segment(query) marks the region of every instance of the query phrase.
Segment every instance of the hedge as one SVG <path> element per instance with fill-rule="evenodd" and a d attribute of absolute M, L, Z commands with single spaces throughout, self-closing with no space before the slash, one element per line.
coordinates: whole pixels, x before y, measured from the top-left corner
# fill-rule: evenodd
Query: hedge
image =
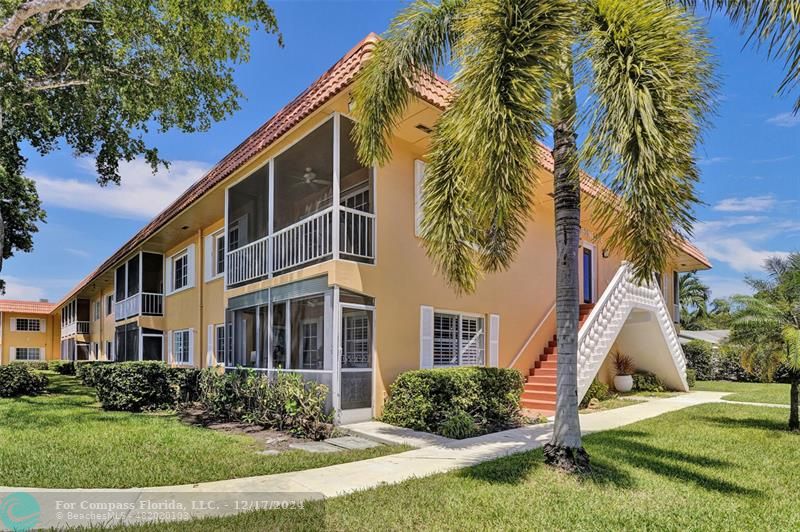
<path fill-rule="evenodd" d="M 390 395 L 385 405 L 382 420 L 387 423 L 416 430 L 425 431 L 452 437 L 456 433 L 475 432 L 471 435 L 488 433 L 519 425 L 520 416 L 520 397 L 523 387 L 522 377 L 517 370 L 505 368 L 461 367 L 409 371 L 401 374 L 390 387 Z M 465 415 L 470 417 L 474 424 L 474 431 L 466 430 Z M 458 420 L 458 427 L 455 423 L 451 418 Z"/>
<path fill-rule="evenodd" d="M 662 382 L 659 377 L 652 373 L 640 371 L 633 375 L 633 391 L 650 392 L 663 392 L 665 389 Z"/>
<path fill-rule="evenodd" d="M 47 376 L 35 370 L 26 363 L 21 364 L 11 364 L 0 367 L 0 397 L 16 397 L 24 395 L 39 395 L 44 391 L 48 383 Z"/>
<path fill-rule="evenodd" d="M 75 375 L 75 364 L 73 361 L 61 360 L 53 360 L 48 362 L 48 369 L 56 372 L 62 375 Z"/>
<path fill-rule="evenodd" d="M 711 343 L 700 340 L 692 340 L 682 346 L 688 369 L 694 369 L 697 380 L 705 381 L 710 380 L 720 380 L 750 382 L 758 381 L 759 377 L 748 372 L 741 364 L 741 357 L 735 346 L 724 344 L 714 347 Z"/>
<path fill-rule="evenodd" d="M 193 401 L 197 394 L 197 375 L 200 370 L 195 368 L 172 368 L 161 362 L 134 362 L 82 364 L 78 366 L 85 381 L 94 386 L 97 397 L 104 409 L 137 412 L 143 411 L 174 408 L 186 399 Z"/>
<path fill-rule="evenodd" d="M 318 440 L 329 437 L 333 433 L 332 414 L 326 410 L 328 386 L 304 379 L 297 373 L 279 372 L 272 376 L 241 369 L 221 373 L 217 368 L 208 368 L 199 374 L 199 401 L 209 418 L 220 421 L 241 421 L 288 432 L 297 436 Z"/>
<path fill-rule="evenodd" d="M 102 367 L 112 364 L 115 362 L 103 360 L 96 360 L 94 361 L 78 361 L 73 364 L 73 373 L 85 386 L 95 387 L 95 375 L 102 371 Z"/>
<path fill-rule="evenodd" d="M 9 365 L 19 366 L 23 366 L 28 367 L 34 370 L 43 371 L 49 369 L 48 362 L 44 361 L 36 361 L 34 360 L 30 361 L 21 360 L 17 361 L 12 361 Z"/>

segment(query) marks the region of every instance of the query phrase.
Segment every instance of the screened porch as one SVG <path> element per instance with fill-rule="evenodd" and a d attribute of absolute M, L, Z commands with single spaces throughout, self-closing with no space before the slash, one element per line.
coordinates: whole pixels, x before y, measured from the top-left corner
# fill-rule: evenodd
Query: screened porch
<path fill-rule="evenodd" d="M 341 114 L 335 113 L 304 137 L 271 159 L 260 169 L 227 189 L 226 202 L 226 282 L 229 287 L 268 277 L 327 260 L 340 259 L 371 263 L 375 257 L 374 175 L 371 169 L 359 164 L 350 137 L 354 122 Z"/>

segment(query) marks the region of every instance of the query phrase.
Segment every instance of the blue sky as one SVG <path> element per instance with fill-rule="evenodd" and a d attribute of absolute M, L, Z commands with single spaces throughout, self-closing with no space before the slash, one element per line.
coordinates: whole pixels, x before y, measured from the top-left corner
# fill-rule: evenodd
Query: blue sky
<path fill-rule="evenodd" d="M 93 161 L 74 159 L 68 149 L 42 157 L 29 152 L 28 175 L 36 179 L 49 218 L 35 238 L 35 251 L 18 255 L 5 263 L 2 274 L 8 283 L 6 298 L 58 300 L 71 287 L 119 247 L 159 211 L 245 137 L 311 83 L 370 31 L 382 32 L 403 2 L 384 1 L 294 1 L 273 2 L 285 40 L 285 48 L 278 48 L 273 37 L 260 34 L 252 35 L 252 61 L 237 68 L 236 79 L 246 96 L 240 111 L 203 133 L 189 135 L 173 132 L 147 137 L 172 164 L 170 171 L 153 175 L 142 161 L 122 165 L 123 186 L 100 189 L 94 182 Z M 800 249 L 800 118 L 790 114 L 796 93 L 779 97 L 775 91 L 782 77 L 781 65 L 767 60 L 764 54 L 742 46 L 745 40 L 721 18 L 706 20 L 715 46 L 722 86 L 718 112 L 697 154 L 703 176 L 698 191 L 704 204 L 698 207 L 695 240 L 714 263 L 714 269 L 701 275 L 717 298 L 746 290 L 742 277 L 757 274 L 764 257 Z"/>

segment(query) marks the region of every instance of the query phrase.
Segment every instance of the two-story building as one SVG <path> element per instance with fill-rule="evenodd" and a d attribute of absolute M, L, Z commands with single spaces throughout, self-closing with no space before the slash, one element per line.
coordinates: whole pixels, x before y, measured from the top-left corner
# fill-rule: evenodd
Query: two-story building
<path fill-rule="evenodd" d="M 486 365 L 517 368 L 528 376 L 523 406 L 550 412 L 555 400 L 555 253 L 551 153 L 541 147 L 542 170 L 527 235 L 513 266 L 507 271 L 486 276 L 475 293 L 459 297 L 437 275 L 422 246 L 419 233 L 426 156 L 432 127 L 446 105 L 452 89 L 440 78 L 422 78 L 414 84 L 415 96 L 392 135 L 392 159 L 384 166 L 370 168 L 358 163 L 351 137 L 351 84 L 378 37 L 370 35 L 236 148 L 67 294 L 52 312 L 60 326 L 60 356 L 67 359 L 162 360 L 174 365 L 244 367 L 263 372 L 291 371 L 330 386 L 329 403 L 343 422 L 370 418 L 380 412 L 390 384 L 401 372 L 417 368 Z M 676 335 L 678 273 L 711 267 L 701 252 L 687 242 L 675 242 L 670 268 L 659 275 L 659 285 L 639 286 L 631 281 L 623 257 L 608 249 L 595 232 L 590 208 L 583 213 L 580 287 L 584 321 L 579 334 L 579 383 L 582 394 L 593 378 L 610 379 L 607 356 L 611 348 L 626 351 L 640 368 L 658 373 L 671 388 L 686 389 L 685 365 Z M 584 196 L 610 193 L 587 175 L 581 183 Z"/>

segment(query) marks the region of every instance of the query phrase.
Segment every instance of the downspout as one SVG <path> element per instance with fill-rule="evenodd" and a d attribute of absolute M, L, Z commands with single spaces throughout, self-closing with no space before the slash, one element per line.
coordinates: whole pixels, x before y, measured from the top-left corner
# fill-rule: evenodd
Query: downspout
<path fill-rule="evenodd" d="M 204 264 L 205 257 L 204 240 L 202 234 L 202 229 L 197 229 L 197 247 L 199 251 L 196 255 L 195 260 L 195 279 L 198 284 L 198 317 L 197 336 L 199 349 L 198 362 L 195 367 L 203 367 L 203 355 L 209 347 L 203 344 L 205 336 L 203 329 L 203 310 L 204 302 L 203 293 L 205 285 Z M 200 268 L 197 267 L 197 261 L 200 261 Z"/>

